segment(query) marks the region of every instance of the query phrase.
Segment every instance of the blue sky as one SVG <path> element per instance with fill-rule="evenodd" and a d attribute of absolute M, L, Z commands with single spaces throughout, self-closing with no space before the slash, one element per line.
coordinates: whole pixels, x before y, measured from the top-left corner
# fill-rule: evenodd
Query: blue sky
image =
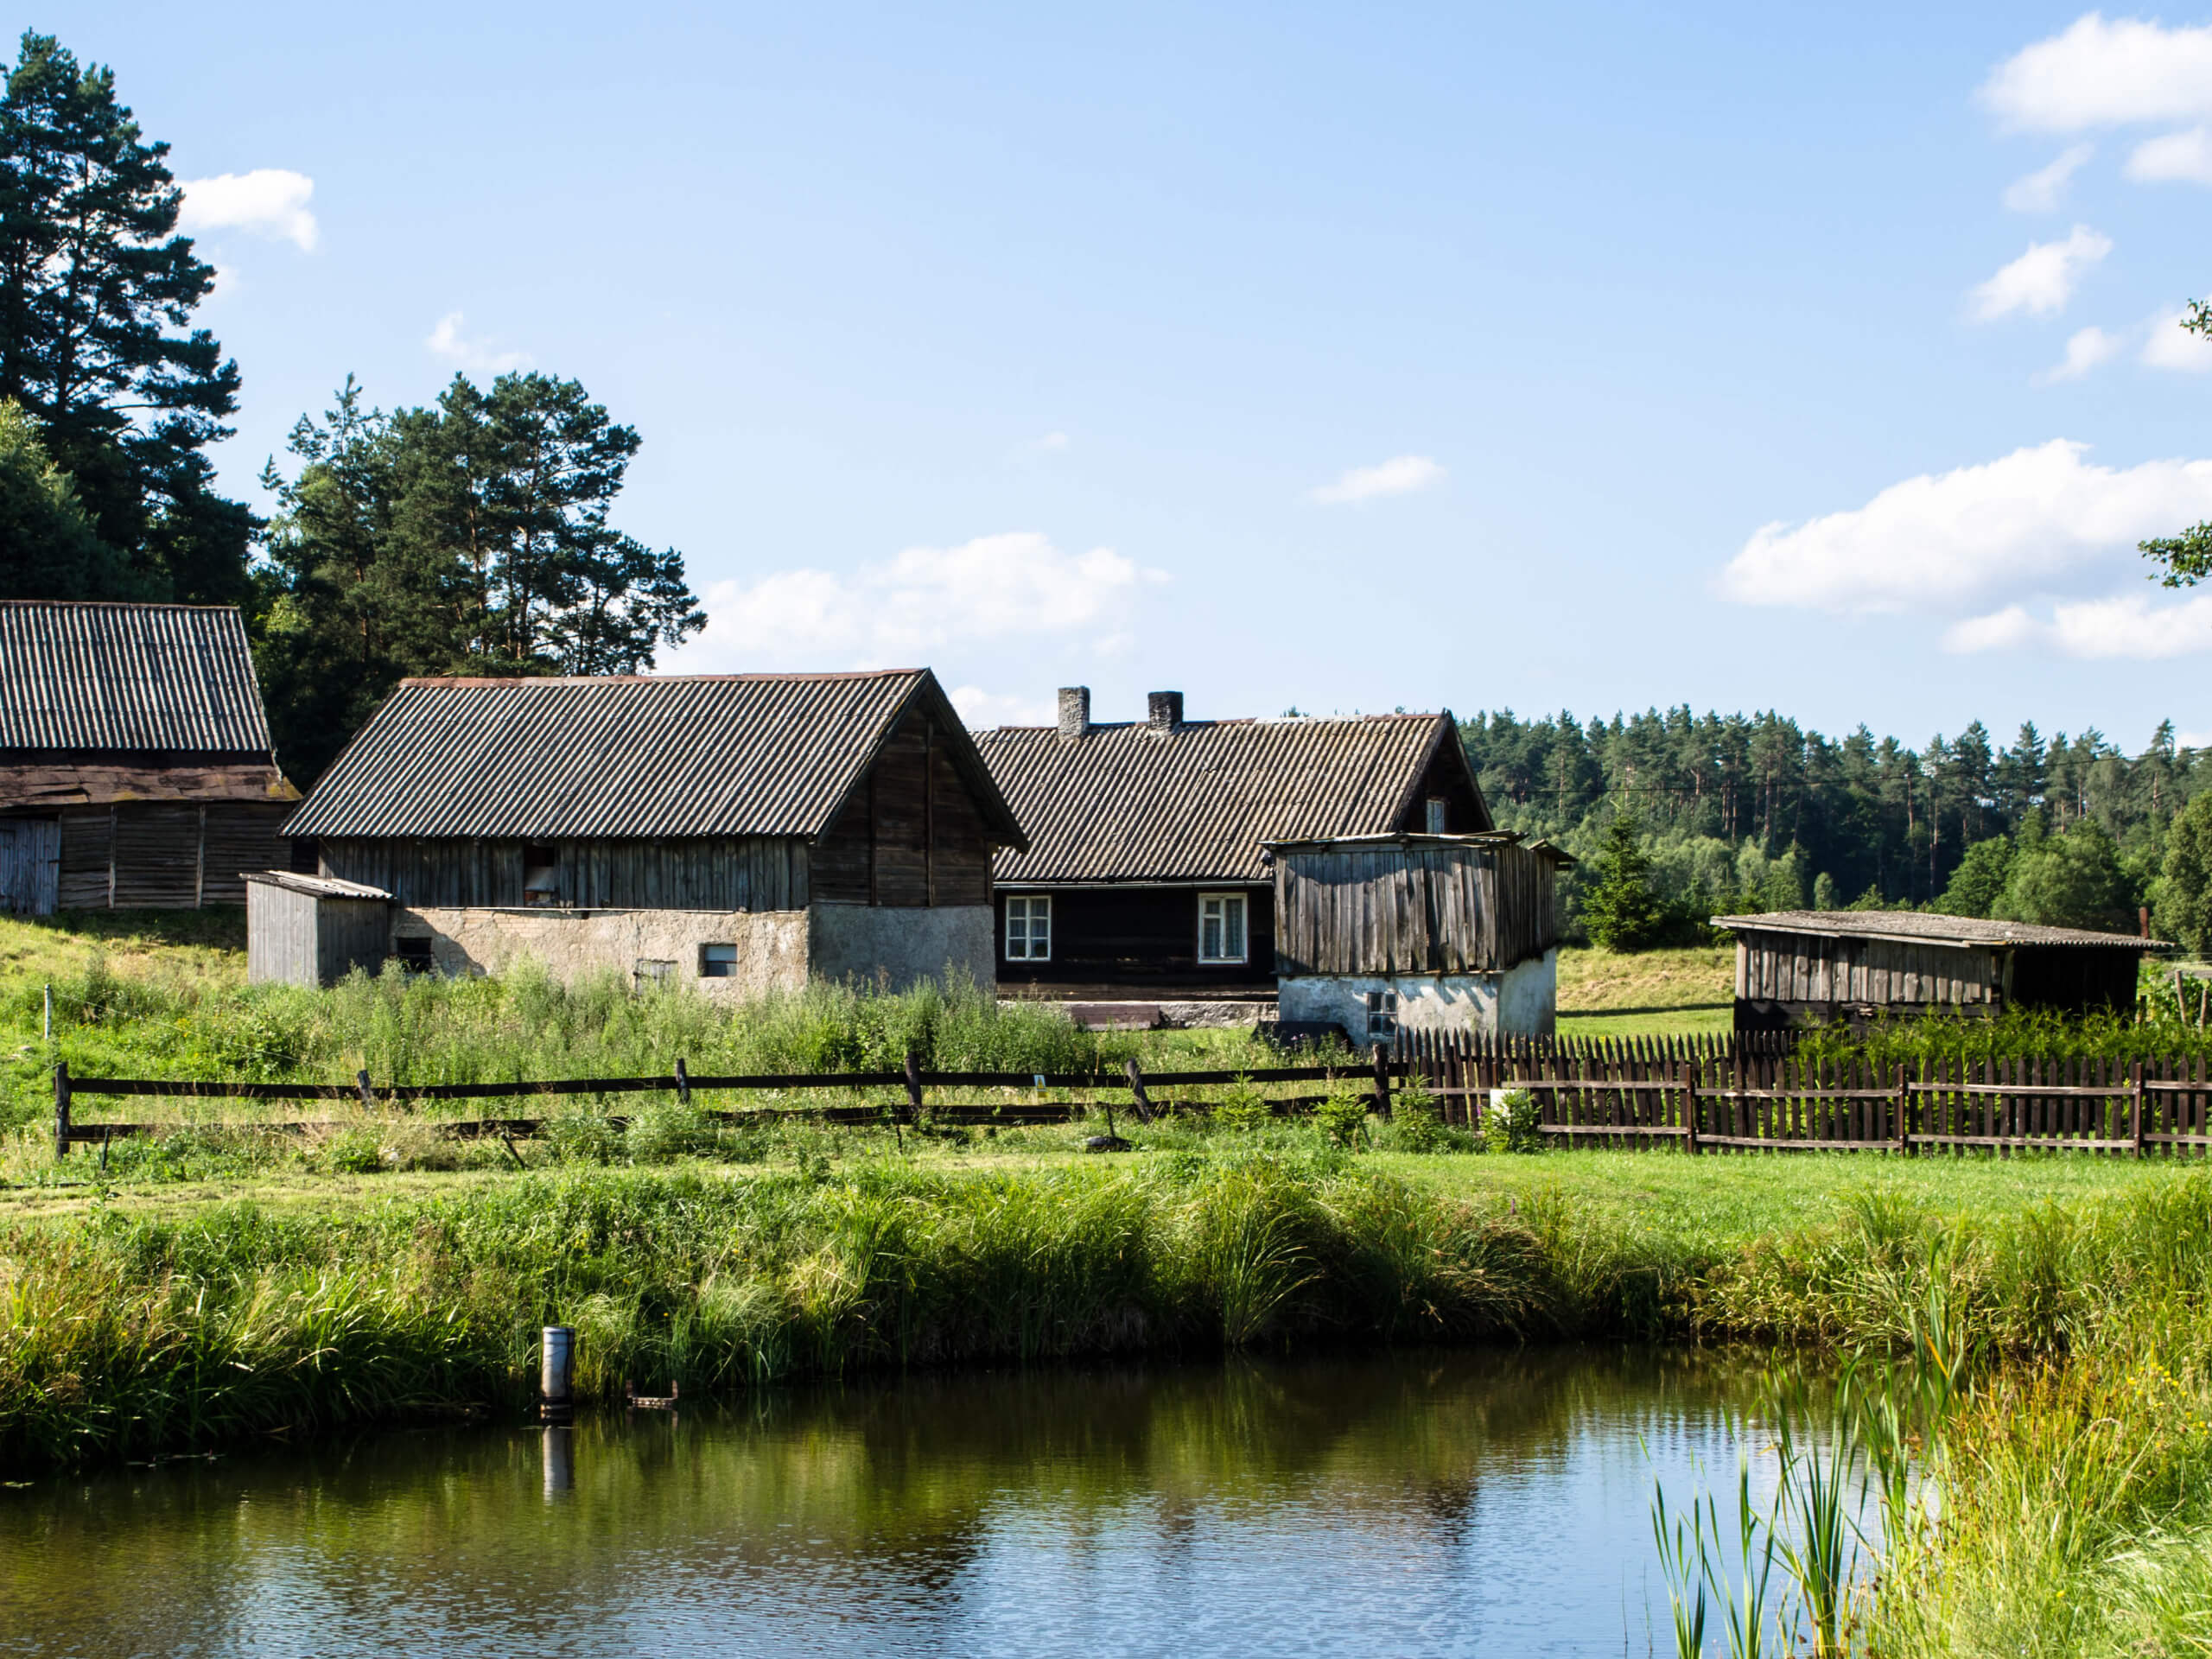
<path fill-rule="evenodd" d="M 634 535 L 682 549 L 715 621 L 674 669 L 933 665 L 977 724 L 1046 715 L 1056 683 L 1090 683 L 1100 718 L 1138 715 L 1147 689 L 1183 689 L 1193 715 L 1412 708 L 1775 707 L 1832 732 L 2099 728 L 2134 749 L 2163 715 L 2212 741 L 2202 686 L 2212 607 L 2145 582 L 2133 541 L 2212 517 L 2212 355 L 2170 324 L 2186 299 L 2212 296 L 2212 21 L 2042 7 L 1239 9 L 960 10 L 522 5 L 200 9 L 112 1 L 30 22 L 105 63 L 188 187 L 190 219 L 225 279 L 201 315 L 242 364 L 245 405 L 219 464 L 244 495 L 292 422 L 353 372 L 385 406 L 429 400 L 452 373 L 521 364 L 577 378 L 645 439 L 618 518 Z"/>

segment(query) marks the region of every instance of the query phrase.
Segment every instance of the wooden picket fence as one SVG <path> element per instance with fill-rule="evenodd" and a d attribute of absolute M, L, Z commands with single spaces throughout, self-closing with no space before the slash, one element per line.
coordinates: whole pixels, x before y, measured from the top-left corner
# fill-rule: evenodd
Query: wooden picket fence
<path fill-rule="evenodd" d="M 371 1110 L 419 1111 L 460 1101 L 657 1095 L 689 1105 L 709 1095 L 811 1096 L 703 1113 L 727 1124 L 791 1118 L 894 1128 L 1103 1121 L 1110 1135 L 1116 1110 L 1147 1122 L 1165 1113 L 1210 1111 L 1215 1101 L 1165 1091 L 1261 1086 L 1268 1110 L 1281 1116 L 1308 1112 L 1331 1091 L 1355 1086 L 1387 1117 L 1395 1092 L 1416 1084 L 1432 1096 L 1445 1122 L 1478 1129 L 1495 1090 L 1525 1089 L 1536 1099 L 1540 1133 L 1556 1142 L 1718 1151 L 2050 1149 L 2119 1155 L 2202 1155 L 2212 1144 L 2212 1075 L 2199 1058 L 2024 1059 L 1927 1067 L 1801 1058 L 1788 1033 L 1572 1040 L 1408 1033 L 1355 1063 L 1146 1073 L 1133 1059 L 1118 1073 L 925 1072 L 912 1054 L 903 1072 L 693 1077 L 680 1058 L 668 1075 L 433 1085 L 376 1084 L 365 1071 L 351 1084 L 100 1078 L 54 1068 L 54 1150 L 161 1132 L 177 1124 L 84 1121 L 77 1108 L 84 1096 L 345 1101 Z M 460 1138 L 525 1139 L 542 1132 L 543 1118 L 434 1118 L 438 1131 Z M 323 1127 L 312 1120 L 251 1125 L 269 1132 L 303 1132 Z M 1264 1091 L 1277 1084 L 1320 1085 L 1289 1093 Z M 996 1091 L 985 1098 L 945 1098 L 977 1089 Z"/>
<path fill-rule="evenodd" d="M 1780 1033 L 1731 1038 L 1594 1039 L 1569 1045 L 1545 1040 L 1408 1033 L 1397 1044 L 1402 1061 L 1438 1101 L 1446 1121 L 1476 1126 L 1494 1090 L 1527 1089 L 1536 1099 L 1541 1132 L 1551 1139 L 1627 1147 L 1676 1141 L 1690 1151 L 2047 1149 L 2142 1157 L 2146 1152 L 2199 1157 L 2212 1142 L 2212 1076 L 2201 1058 L 2037 1058 L 1929 1065 L 1802 1058 Z"/>

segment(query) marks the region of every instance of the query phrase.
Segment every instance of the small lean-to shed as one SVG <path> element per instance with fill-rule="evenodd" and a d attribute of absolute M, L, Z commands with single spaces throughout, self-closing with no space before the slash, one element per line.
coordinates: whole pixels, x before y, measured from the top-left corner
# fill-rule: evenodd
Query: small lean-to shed
<path fill-rule="evenodd" d="M 332 985 L 356 966 L 375 974 L 392 950 L 392 895 L 380 888 L 342 880 L 274 871 L 247 874 L 248 982 L 272 982 L 309 986 Z"/>
<path fill-rule="evenodd" d="M 1788 912 L 1715 918 L 1713 925 L 1736 935 L 1735 1027 L 1739 1030 L 1762 1030 L 1841 1021 L 1864 1023 L 1887 1014 L 1910 1017 L 1936 1009 L 1980 1017 L 2014 1005 L 2080 1012 L 2134 1007 L 2140 957 L 2164 943 L 2130 935 L 1919 912 Z"/>
<path fill-rule="evenodd" d="M 1508 832 L 1460 836 L 1398 834 L 1270 843 L 1275 880 L 1275 953 L 1280 1017 L 1286 1025 L 1328 1024 L 1340 1027 L 1357 1042 L 1390 1041 L 1402 1029 L 1539 1035 L 1554 1030 L 1556 1013 L 1556 872 L 1573 861 L 1556 849 Z"/>

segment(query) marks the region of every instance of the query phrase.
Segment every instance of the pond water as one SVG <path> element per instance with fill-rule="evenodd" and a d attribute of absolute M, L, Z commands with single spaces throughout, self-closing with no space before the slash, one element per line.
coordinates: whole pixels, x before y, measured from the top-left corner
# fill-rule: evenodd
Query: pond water
<path fill-rule="evenodd" d="M 1484 1351 L 973 1374 L 790 1391 L 744 1408 L 613 1415 L 566 1427 L 391 1433 L 337 1448 L 181 1462 L 0 1491 L 0 1654 L 354 1655 L 772 1654 L 937 1655 L 1648 1654 L 1665 1647 L 1666 1611 L 1649 1524 L 1654 1471 L 1684 1500 L 1698 1463 L 1732 1497 L 1739 1446 L 1771 1490 L 1773 1459 L 1764 1436 L 1744 1422 L 1756 1374 L 1723 1361 L 1660 1352 Z"/>

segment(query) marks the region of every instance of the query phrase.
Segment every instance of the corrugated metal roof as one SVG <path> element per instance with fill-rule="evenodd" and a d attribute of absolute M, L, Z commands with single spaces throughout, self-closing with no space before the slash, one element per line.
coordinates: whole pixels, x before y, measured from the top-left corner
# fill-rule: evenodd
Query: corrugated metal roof
<path fill-rule="evenodd" d="M 16 601 L 0 602 L 0 748 L 194 753 L 269 756 L 270 741 L 242 620 L 236 607 Z"/>
<path fill-rule="evenodd" d="M 346 748 L 285 828 L 289 835 L 347 838 L 615 838 L 747 836 L 812 837 L 823 832 L 906 710 L 919 698 L 936 711 L 988 821 L 1014 842 L 1020 830 L 930 671 L 910 670 L 867 673 L 514 679 L 426 679 L 405 681 Z"/>
<path fill-rule="evenodd" d="M 1004 728 L 976 734 L 976 743 L 1032 840 L 1027 855 L 1001 853 L 995 867 L 999 881 L 1055 882 L 1266 880 L 1262 853 L 1267 842 L 1384 833 L 1395 830 L 1426 765 L 1441 744 L 1465 758 L 1449 713 L 1337 719 L 1192 721 L 1165 733 L 1141 723 L 1091 725 L 1081 736 L 1064 740 L 1055 728 Z M 1467 785 L 1481 798 L 1470 770 Z"/>
<path fill-rule="evenodd" d="M 1923 912 L 1792 911 L 1713 918 L 1712 925 L 1742 931 L 1760 931 L 1891 939 L 1961 946 L 2062 944 L 2126 947 L 2145 950 L 2166 949 L 2166 942 L 2126 934 Z"/>
<path fill-rule="evenodd" d="M 386 890 L 366 884 L 339 879 L 281 871 L 243 872 L 243 879 L 246 883 L 273 886 L 310 897 L 390 901 L 395 896 Z"/>

